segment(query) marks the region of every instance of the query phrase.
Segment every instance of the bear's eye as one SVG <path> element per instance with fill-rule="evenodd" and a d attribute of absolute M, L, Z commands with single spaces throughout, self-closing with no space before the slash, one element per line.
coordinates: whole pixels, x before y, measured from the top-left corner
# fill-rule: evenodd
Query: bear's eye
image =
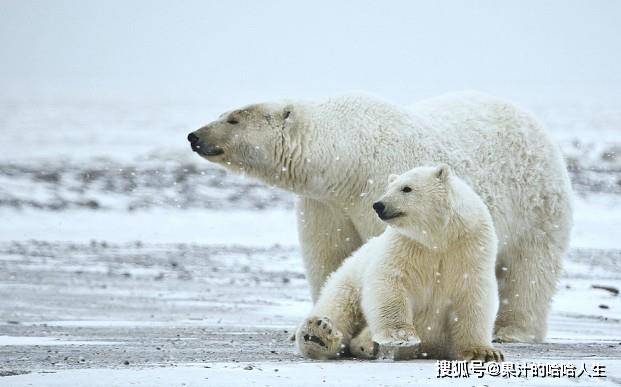
<path fill-rule="evenodd" d="M 232 124 L 234 125 L 239 123 L 239 121 L 237 119 L 233 118 L 229 118 L 227 121 L 227 123 Z"/>
<path fill-rule="evenodd" d="M 408 186 L 406 186 L 402 188 L 402 192 L 407 193 L 411 192 L 413 190 Z"/>

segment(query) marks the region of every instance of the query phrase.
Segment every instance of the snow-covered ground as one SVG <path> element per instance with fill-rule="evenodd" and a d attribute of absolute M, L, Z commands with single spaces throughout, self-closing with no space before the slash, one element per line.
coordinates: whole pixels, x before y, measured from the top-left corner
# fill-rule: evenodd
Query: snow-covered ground
<path fill-rule="evenodd" d="M 237 387 L 242 383 L 246 386 L 315 386 L 319 385 L 351 387 L 366 385 L 389 386 L 419 386 L 424 385 L 453 386 L 457 383 L 476 386 L 552 386 L 581 384 L 591 386 L 613 386 L 618 384 L 609 378 L 590 378 L 585 376 L 576 379 L 544 378 L 525 379 L 521 378 L 502 379 L 497 377 L 479 379 L 475 376 L 461 379 L 437 378 L 437 367 L 435 361 L 419 361 L 415 363 L 349 362 L 340 364 L 321 362 L 296 362 L 268 363 L 264 362 L 244 363 L 218 363 L 170 368 L 132 370 L 86 369 L 61 371 L 52 377 L 48 374 L 35 374 L 10 378 L 13 387 L 39 385 L 63 387 L 69 385 L 86 385 L 94 387 L 105 387 L 126 385 L 149 386 L 163 385 L 172 386 L 206 386 Z M 608 372 L 613 371 L 618 375 L 621 370 L 621 361 L 609 362 Z"/>
<path fill-rule="evenodd" d="M 298 248 L 292 195 L 214 168 L 188 151 L 185 134 L 231 106 L 172 105 L 121 102 L 4 100 L 0 104 L 0 255 L 0 376 L 0 385 L 182 385 L 239 385 L 239 380 L 258 385 L 345 385 L 374 384 L 397 385 L 447 384 L 436 377 L 435 362 L 361 362 L 350 360 L 331 362 L 307 362 L 296 355 L 287 335 L 311 306 Z M 572 247 L 553 307 L 547 344 L 537 345 L 502 345 L 508 359 L 515 361 L 602 363 L 607 367 L 608 379 L 578 379 L 587 385 L 618 383 L 621 379 L 621 302 L 614 290 L 621 287 L 621 104 L 565 103 L 550 101 L 525 104 L 545 122 L 566 156 L 576 195 Z M 552 379 L 506 380 L 488 377 L 468 380 L 472 384 L 552 385 L 559 382 Z"/>

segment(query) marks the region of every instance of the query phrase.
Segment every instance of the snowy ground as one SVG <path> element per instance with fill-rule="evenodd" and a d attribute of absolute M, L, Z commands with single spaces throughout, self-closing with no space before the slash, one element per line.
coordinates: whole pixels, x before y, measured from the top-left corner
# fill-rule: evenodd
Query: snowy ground
<path fill-rule="evenodd" d="M 210 107 L 81 102 L 3 101 L 0 105 L 0 128 L 4 140 L 0 145 L 0 279 L 0 376 L 0 385 L 129 385 L 239 385 L 240 380 L 249 385 L 357 385 L 361 384 L 408 385 L 455 383 L 438 379 L 434 361 L 399 362 L 346 360 L 331 362 L 308 362 L 296 355 L 287 335 L 311 305 L 297 245 L 292 196 L 240 177 L 229 175 L 192 155 L 185 143 L 185 134 L 228 107 Z M 560 384 L 621 384 L 621 300 L 614 290 L 621 288 L 621 112 L 621 106 L 546 104 L 529 105 L 548 126 L 566 155 L 576 194 L 576 211 L 572 247 L 553 307 L 546 345 L 501 345 L 509 361 L 600 363 L 607 367 L 607 379 L 562 379 Z M 551 379 L 508 380 L 489 377 L 466 380 L 471 384 L 550 385 L 560 381 Z"/>

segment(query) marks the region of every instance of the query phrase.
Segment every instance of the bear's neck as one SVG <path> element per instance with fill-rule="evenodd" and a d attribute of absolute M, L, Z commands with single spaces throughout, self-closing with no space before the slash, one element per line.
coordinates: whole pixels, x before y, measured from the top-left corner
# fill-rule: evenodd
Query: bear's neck
<path fill-rule="evenodd" d="M 448 250 L 453 245 L 456 238 L 449 232 L 449 229 L 438 231 L 426 230 L 415 228 L 411 228 L 407 230 L 395 230 L 395 233 L 399 234 L 398 238 L 401 243 L 407 243 L 411 244 L 414 243 L 422 250 L 430 252 L 439 252 Z"/>
<path fill-rule="evenodd" d="M 270 184 L 297 194 L 326 202 L 336 202 L 351 201 L 354 194 L 358 196 L 370 191 L 373 187 L 373 180 L 368 177 L 371 168 L 365 166 L 370 162 L 361 145 L 370 143 L 362 135 L 352 139 L 345 136 L 335 137 L 338 128 L 329 128 L 315 129 L 309 124 L 298 138 L 293 139 L 281 149 L 277 150 L 279 163 L 273 173 L 257 177 Z"/>
<path fill-rule="evenodd" d="M 446 226 L 433 230 L 412 227 L 407 230 L 401 230 L 393 229 L 397 239 L 402 243 L 414 244 L 421 250 L 433 253 L 442 253 L 459 247 L 459 245 L 468 243 L 472 244 L 473 240 L 481 237 L 481 235 L 487 236 L 490 231 L 487 223 L 482 219 L 477 220 L 473 219 L 466 221 L 463 217 L 458 214 L 453 214 L 449 219 Z"/>

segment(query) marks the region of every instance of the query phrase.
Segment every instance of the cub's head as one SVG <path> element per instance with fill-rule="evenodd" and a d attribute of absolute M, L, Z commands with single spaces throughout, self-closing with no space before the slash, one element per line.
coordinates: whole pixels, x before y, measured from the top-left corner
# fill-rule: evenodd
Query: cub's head
<path fill-rule="evenodd" d="M 374 203 L 373 207 L 380 219 L 400 232 L 405 235 L 414 237 L 418 235 L 439 231 L 447 226 L 451 212 L 451 204 L 449 199 L 452 171 L 448 165 L 443 164 L 435 167 L 421 167 L 415 168 L 401 175 L 391 175 L 386 191 L 380 199 Z"/>
<path fill-rule="evenodd" d="M 222 114 L 218 119 L 188 134 L 187 138 L 193 151 L 209 161 L 220 164 L 229 169 L 239 172 L 244 172 L 273 184 L 291 163 L 290 156 L 290 145 L 296 141 L 292 138 L 299 135 L 301 108 L 294 108 L 294 104 L 282 104 L 259 104 L 251 105 Z"/>

